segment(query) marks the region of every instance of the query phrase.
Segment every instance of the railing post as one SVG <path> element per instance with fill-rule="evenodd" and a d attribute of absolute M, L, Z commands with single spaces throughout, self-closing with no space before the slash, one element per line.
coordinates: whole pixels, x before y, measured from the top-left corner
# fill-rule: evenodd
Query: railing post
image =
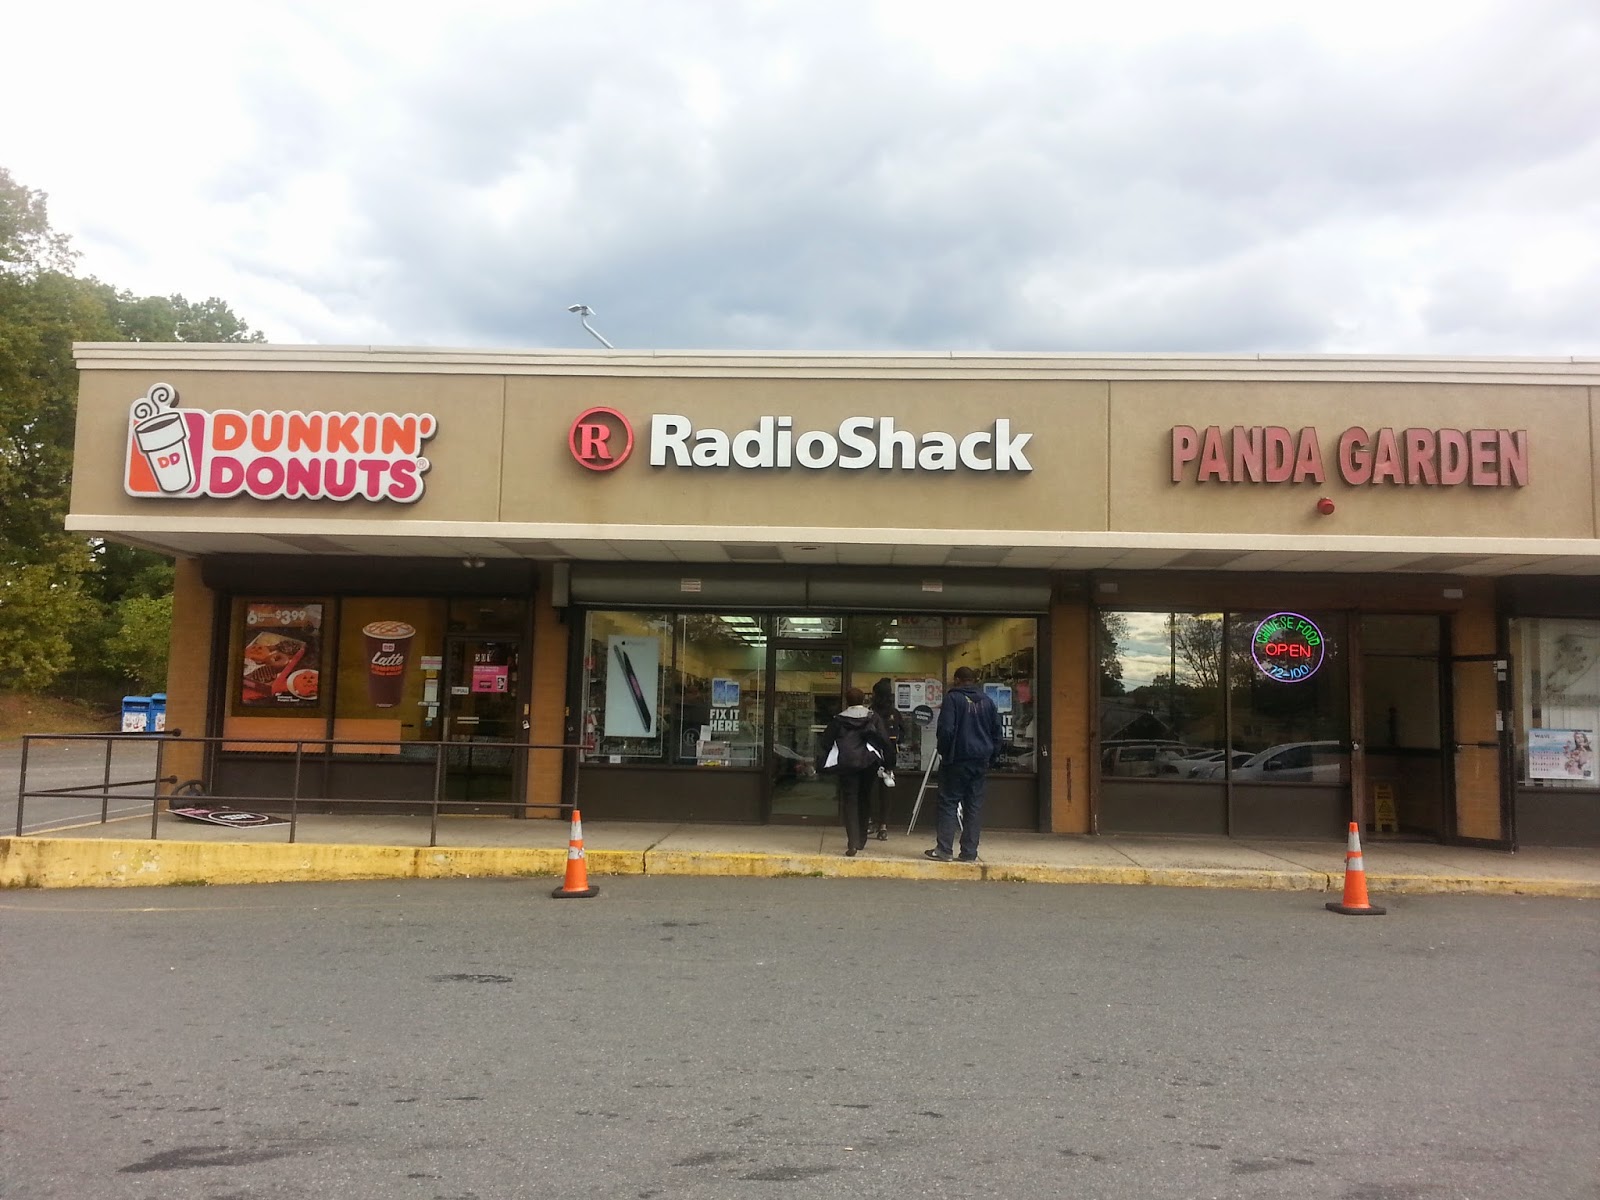
<path fill-rule="evenodd" d="M 443 783 L 446 742 L 441 739 L 436 745 L 436 752 L 429 848 L 437 846 L 437 823 Z"/>
<path fill-rule="evenodd" d="M 581 775 L 581 766 L 583 749 L 581 742 L 573 751 L 573 769 L 571 793 L 573 810 L 579 810 L 579 786 Z"/>
<path fill-rule="evenodd" d="M 28 761 L 31 737 L 25 734 L 22 739 L 17 805 L 16 836 L 23 837 L 24 809 Z"/>
<path fill-rule="evenodd" d="M 288 838 L 289 843 L 293 844 L 296 839 L 298 808 L 298 802 L 300 793 L 302 764 L 303 760 L 303 741 L 297 740 L 296 744 L 295 761 L 291 802 L 290 828 Z"/>
<path fill-rule="evenodd" d="M 108 819 L 109 797 L 112 757 L 114 745 L 114 738 L 107 734 L 106 739 L 102 792 L 102 807 L 100 824 L 106 824 Z"/>
<path fill-rule="evenodd" d="M 156 840 L 159 835 L 158 825 L 159 821 L 159 790 L 162 780 L 162 772 L 166 739 L 163 735 L 157 739 L 154 778 L 152 785 L 152 812 L 151 839 Z"/>

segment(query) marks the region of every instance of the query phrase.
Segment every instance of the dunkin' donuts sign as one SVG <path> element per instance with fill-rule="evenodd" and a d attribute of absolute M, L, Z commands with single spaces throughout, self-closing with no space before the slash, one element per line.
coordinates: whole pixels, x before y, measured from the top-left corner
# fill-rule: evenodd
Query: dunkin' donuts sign
<path fill-rule="evenodd" d="M 422 454 L 423 443 L 436 432 L 437 422 L 432 414 L 349 413 L 266 410 L 179 410 L 177 390 L 160 382 L 131 406 L 125 472 L 125 492 L 134 497 L 291 499 L 414 502 L 422 495 L 429 461 Z"/>

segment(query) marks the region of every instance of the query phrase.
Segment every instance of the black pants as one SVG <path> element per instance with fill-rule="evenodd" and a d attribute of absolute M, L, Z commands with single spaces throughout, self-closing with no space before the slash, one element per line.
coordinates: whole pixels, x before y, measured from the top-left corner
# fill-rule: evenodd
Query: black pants
<path fill-rule="evenodd" d="M 887 826 L 893 792 L 874 772 L 874 777 L 870 784 L 872 801 L 871 806 L 871 821 L 881 829 Z"/>
<path fill-rule="evenodd" d="M 867 839 L 867 823 L 872 788 L 877 783 L 875 769 L 838 770 L 838 789 L 848 847 L 859 850 L 865 847 Z"/>

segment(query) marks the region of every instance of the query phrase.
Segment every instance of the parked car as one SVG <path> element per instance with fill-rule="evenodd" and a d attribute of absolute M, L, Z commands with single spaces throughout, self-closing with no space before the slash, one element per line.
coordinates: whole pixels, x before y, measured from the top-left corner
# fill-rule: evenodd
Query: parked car
<path fill-rule="evenodd" d="M 1233 770 L 1233 779 L 1239 781 L 1339 783 L 1345 779 L 1348 767 L 1348 758 L 1341 742 L 1333 740 L 1288 743 L 1272 746 L 1256 754 Z"/>
<path fill-rule="evenodd" d="M 1224 759 L 1236 770 L 1253 757 L 1252 752 L 1235 750 L 1210 749 L 1201 751 L 1173 763 L 1172 773 L 1182 778 L 1207 779 L 1220 779 L 1224 775 Z"/>
<path fill-rule="evenodd" d="M 1114 740 L 1101 743 L 1101 774 L 1106 777 L 1148 777 L 1162 774 L 1161 767 L 1167 760 L 1166 756 L 1173 752 L 1194 749 L 1181 742 L 1162 740 Z"/>

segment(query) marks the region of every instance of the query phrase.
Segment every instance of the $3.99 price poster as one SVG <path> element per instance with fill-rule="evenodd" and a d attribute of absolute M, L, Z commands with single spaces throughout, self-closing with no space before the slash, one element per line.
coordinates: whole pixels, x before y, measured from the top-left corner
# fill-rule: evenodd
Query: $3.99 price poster
<path fill-rule="evenodd" d="M 320 677 L 322 604 L 299 602 L 253 602 L 245 604 L 240 688 L 240 703 L 247 708 L 315 708 L 320 702 Z"/>

